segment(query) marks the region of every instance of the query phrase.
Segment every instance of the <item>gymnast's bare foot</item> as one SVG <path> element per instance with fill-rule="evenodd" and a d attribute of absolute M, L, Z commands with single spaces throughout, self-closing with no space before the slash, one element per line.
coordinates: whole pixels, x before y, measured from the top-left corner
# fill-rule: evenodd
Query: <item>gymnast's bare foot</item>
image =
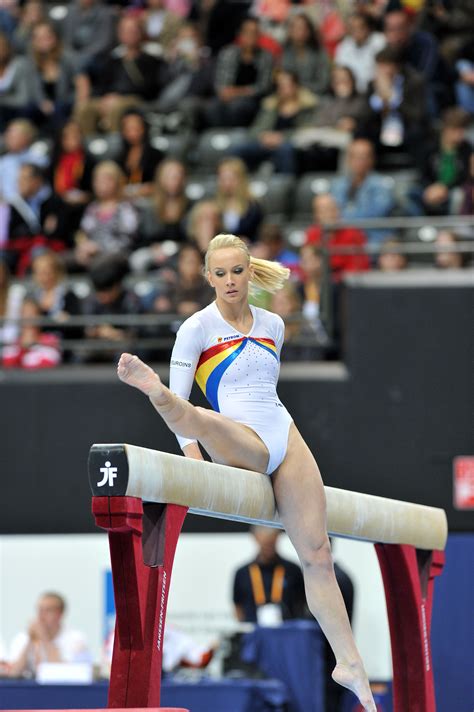
<path fill-rule="evenodd" d="M 162 401 L 164 405 L 168 400 L 164 387 L 158 375 L 147 365 L 140 360 L 137 356 L 126 353 L 122 354 L 118 363 L 117 372 L 119 378 L 125 383 L 138 389 L 158 404 Z"/>
<path fill-rule="evenodd" d="M 372 695 L 367 677 L 363 667 L 361 663 L 350 664 L 338 663 L 332 673 L 332 677 L 337 683 L 350 690 L 357 696 L 365 712 L 376 712 L 376 706 Z"/>

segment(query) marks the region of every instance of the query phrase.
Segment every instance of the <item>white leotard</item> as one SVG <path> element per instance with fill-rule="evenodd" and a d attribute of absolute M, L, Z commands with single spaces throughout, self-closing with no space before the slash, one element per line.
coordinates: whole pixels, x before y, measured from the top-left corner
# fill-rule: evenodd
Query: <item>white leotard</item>
<path fill-rule="evenodd" d="M 253 429 L 265 444 L 269 452 L 267 474 L 271 474 L 282 462 L 286 454 L 289 429 L 292 418 L 279 399 L 276 390 L 280 365 L 280 354 L 284 338 L 284 325 L 281 317 L 258 307 L 250 306 L 253 318 L 252 328 L 247 335 L 237 332 L 222 316 L 215 302 L 188 318 L 179 329 L 170 362 L 170 389 L 177 395 L 187 400 L 190 394 L 194 377 L 214 410 Z M 178 437 L 181 447 L 195 441 Z"/>

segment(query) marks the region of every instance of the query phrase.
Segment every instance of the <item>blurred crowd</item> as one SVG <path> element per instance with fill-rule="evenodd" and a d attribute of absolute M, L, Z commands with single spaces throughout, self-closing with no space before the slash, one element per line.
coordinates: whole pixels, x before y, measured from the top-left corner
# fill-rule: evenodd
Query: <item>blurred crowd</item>
<path fill-rule="evenodd" d="M 178 322 L 209 303 L 213 295 L 202 274 L 203 255 L 211 238 L 219 232 L 233 232 L 247 240 L 254 255 L 283 262 L 293 273 L 287 288 L 273 297 L 257 293 L 256 303 L 276 311 L 287 320 L 286 359 L 321 359 L 335 355 L 324 319 L 324 300 L 337 303 L 340 284 L 348 271 L 402 271 L 418 262 L 403 254 L 406 233 L 374 225 L 364 230 L 359 221 L 397 217 L 452 217 L 473 215 L 474 57 L 474 8 L 471 0 L 326 0 L 318 2 L 203 0 L 139 0 L 110 4 L 101 0 L 75 0 L 67 4 L 47 4 L 39 0 L 8 0 L 0 6 L 0 347 L 3 366 L 30 368 L 54 366 L 64 361 L 93 362 L 116 357 L 112 347 L 105 351 L 98 346 L 149 337 L 173 337 Z M 468 267 L 470 255 L 459 251 L 457 242 L 473 239 L 473 227 L 432 232 L 438 252 L 420 262 L 444 270 Z M 129 318 L 125 324 L 99 316 L 171 315 L 153 325 Z M 169 347 L 150 347 L 142 354 L 149 358 L 166 358 Z M 329 248 L 329 289 L 322 289 L 327 273 L 323 252 Z M 71 344 L 87 338 L 88 347 L 76 351 Z M 50 317 L 51 325 L 38 326 L 37 317 Z M 86 326 L 71 317 L 91 316 Z M 31 319 L 20 327 L 18 317 Z"/>

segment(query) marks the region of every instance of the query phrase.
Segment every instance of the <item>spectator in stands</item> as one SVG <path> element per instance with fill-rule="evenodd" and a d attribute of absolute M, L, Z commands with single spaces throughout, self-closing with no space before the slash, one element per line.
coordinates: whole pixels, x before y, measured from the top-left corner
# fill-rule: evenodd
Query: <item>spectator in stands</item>
<path fill-rule="evenodd" d="M 153 147 L 150 142 L 148 125 L 142 113 L 137 109 L 132 108 L 125 111 L 120 120 L 120 131 L 122 142 L 121 152 L 117 158 L 117 162 L 125 174 L 126 183 L 124 191 L 126 196 L 131 200 L 148 197 L 153 193 L 153 182 L 158 164 L 162 161 L 164 155 L 160 150 Z"/>
<path fill-rule="evenodd" d="M 250 169 L 255 169 L 263 160 L 271 160 L 276 172 L 295 175 L 297 171 L 297 153 L 291 139 L 295 129 L 311 126 L 318 100 L 316 96 L 305 88 L 300 86 L 296 76 L 293 72 L 283 70 L 278 73 L 276 79 L 276 92 L 263 100 L 259 111 L 249 131 L 249 140 L 244 143 L 232 146 L 230 150 L 232 154 L 242 158 Z"/>
<path fill-rule="evenodd" d="M 368 19 L 377 30 L 383 28 L 383 19 L 386 13 L 391 0 L 356 0 L 355 6 L 357 12 L 362 14 L 368 18 Z"/>
<path fill-rule="evenodd" d="M 472 0 L 440 0 L 425 2 L 421 13 L 420 28 L 429 31 L 437 37 L 439 42 L 441 55 L 450 63 L 454 61 L 460 48 L 474 36 L 474 17 Z"/>
<path fill-rule="evenodd" d="M 70 244 L 72 237 L 68 224 L 68 210 L 61 198 L 55 194 L 46 180 L 42 169 L 33 164 L 25 163 L 20 169 L 18 181 L 18 193 L 10 202 L 10 209 L 8 235 L 8 257 L 11 268 L 21 275 L 25 274 L 30 265 L 32 251 L 42 246 L 47 246 L 52 249 L 62 251 Z"/>
<path fill-rule="evenodd" d="M 456 247 L 461 240 L 456 233 L 447 230 L 443 230 L 438 233 L 435 242 L 436 247 L 441 248 L 435 254 L 435 266 L 440 269 L 461 269 L 467 266 L 469 262 L 469 254 L 457 251 L 449 251 L 449 247 Z"/>
<path fill-rule="evenodd" d="M 223 229 L 222 216 L 218 203 L 214 200 L 203 200 L 196 203 L 190 211 L 187 223 L 187 237 L 190 242 L 195 244 L 204 256 L 213 237 L 222 232 Z"/>
<path fill-rule="evenodd" d="M 354 248 L 354 254 L 330 254 L 330 265 L 333 278 L 336 282 L 340 281 L 345 272 L 364 271 L 370 268 L 370 261 L 363 248 L 367 245 L 366 235 L 361 230 L 350 227 L 344 227 L 340 228 L 334 227 L 344 215 L 336 197 L 328 192 L 316 195 L 313 199 L 313 212 L 314 224 L 306 230 L 306 244 L 323 245 L 330 250 L 340 248 Z"/>
<path fill-rule="evenodd" d="M 253 198 L 249 184 L 248 174 L 245 165 L 240 158 L 225 158 L 218 166 L 216 201 L 222 214 L 223 227 L 226 231 L 247 239 L 252 242 L 256 240 L 258 229 L 263 218 L 262 210 L 258 202 Z"/>
<path fill-rule="evenodd" d="M 271 616 L 273 624 L 285 619 L 305 617 L 306 609 L 303 578 L 300 566 L 282 558 L 277 552 L 277 542 L 280 534 L 280 530 L 259 526 L 252 526 L 251 531 L 257 546 L 256 556 L 252 561 L 238 569 L 234 575 L 233 592 L 233 601 L 238 621 L 263 622 Z"/>
<path fill-rule="evenodd" d="M 39 664 L 43 662 L 90 662 L 91 657 L 85 637 L 81 632 L 68 628 L 64 624 L 66 605 L 64 597 L 54 592 L 45 592 L 40 597 L 37 604 L 36 616 L 30 624 L 27 631 L 18 634 L 12 642 L 10 657 L 11 661 L 10 677 L 20 677 L 24 675 L 35 675 Z"/>
<path fill-rule="evenodd" d="M 19 326 L 17 321 L 21 316 L 21 310 L 24 293 L 23 287 L 17 284 L 12 284 L 11 281 L 10 273 L 6 259 L 0 255 L 0 319 L 5 321 L 0 327 L 0 355 L 2 352 L 2 347 L 6 345 L 13 344 L 17 341 L 19 334 Z"/>
<path fill-rule="evenodd" d="M 8 0 L 3 2 L 0 8 L 0 32 L 5 34 L 10 39 L 14 31 L 18 15 L 18 0 Z"/>
<path fill-rule="evenodd" d="M 298 255 L 288 247 L 282 229 L 280 225 L 273 223 L 264 223 L 261 228 L 258 235 L 258 243 L 255 243 L 255 246 L 260 245 L 264 250 L 263 258 L 279 262 L 293 271 L 297 272 L 299 262 Z"/>
<path fill-rule="evenodd" d="M 86 151 L 81 130 L 77 122 L 70 119 L 61 129 L 54 143 L 50 174 L 50 179 L 54 190 L 68 206 L 72 232 L 78 230 L 85 206 L 90 200 L 92 193 L 92 174 L 94 162 L 90 154 Z"/>
<path fill-rule="evenodd" d="M 437 145 L 428 150 L 420 171 L 422 176 L 421 186 L 415 186 L 409 192 L 409 210 L 412 215 L 443 215 L 452 213 L 452 202 L 454 189 L 463 186 L 469 175 L 470 158 L 473 150 L 471 145 L 466 138 L 466 132 L 470 119 L 469 114 L 459 107 L 453 107 L 444 111 L 441 129 Z"/>
<path fill-rule="evenodd" d="M 186 195 L 186 169 L 184 164 L 176 159 L 169 158 L 164 160 L 157 168 L 153 192 L 146 205 L 142 207 L 140 221 L 140 233 L 142 248 L 138 249 L 132 257 L 132 265 L 135 270 L 141 271 L 160 267 L 170 256 L 170 244 L 164 244 L 167 240 L 177 244 L 186 240 L 185 221 L 189 206 L 189 201 Z M 173 252 L 177 249 L 175 244 Z"/>
<path fill-rule="evenodd" d="M 94 292 L 85 299 L 83 306 L 84 315 L 103 316 L 110 316 L 135 315 L 142 312 L 140 301 L 136 294 L 124 286 L 124 279 L 128 270 L 128 261 L 118 254 L 99 256 L 91 265 L 89 273 Z M 86 361 L 108 361 L 117 359 L 117 353 L 122 347 L 115 344 L 134 338 L 138 333 L 137 329 L 126 324 L 122 327 L 104 320 L 102 324 L 86 327 L 86 335 L 88 339 L 106 340 L 111 342 L 111 347 L 105 350 L 96 348 L 92 345 L 90 351 L 84 353 L 82 358 Z"/>
<path fill-rule="evenodd" d="M 145 6 L 141 19 L 145 37 L 148 42 L 156 44 L 158 50 L 162 53 L 166 53 L 177 34 L 181 24 L 181 20 L 179 16 L 168 8 L 169 3 L 164 0 L 145 0 Z"/>
<path fill-rule="evenodd" d="M 366 98 L 357 92 L 354 77 L 350 69 L 343 66 L 333 65 L 331 72 L 331 88 L 330 95 L 324 96 L 316 108 L 312 128 L 297 131 L 293 138 L 295 144 L 301 149 L 298 163 L 302 171 L 321 170 L 337 171 L 339 162 L 340 150 L 346 146 L 350 139 L 352 134 L 357 133 L 358 128 L 367 124 L 368 111 Z"/>
<path fill-rule="evenodd" d="M 106 59 L 98 77 L 91 83 L 83 74 L 79 84 L 78 101 L 75 113 L 85 135 L 93 134 L 98 127 L 110 131 L 119 131 L 120 119 L 126 109 L 132 107 L 140 107 L 143 103 L 157 98 L 162 87 L 163 64 L 161 60 L 146 53 L 143 49 L 143 34 L 140 22 L 137 17 L 126 15 L 120 20 L 117 33 L 120 44 L 119 52 Z"/>
<path fill-rule="evenodd" d="M 62 357 L 60 339 L 57 334 L 42 329 L 33 323 L 26 323 L 21 326 L 17 341 L 4 347 L 2 357 L 2 366 L 6 368 L 20 368 L 30 370 L 54 367 L 61 363 Z M 42 317 L 37 303 L 26 296 L 21 305 L 21 319 L 32 320 Z M 17 658 L 17 651 L 14 647 L 12 654 L 13 661 L 8 674 L 14 677 L 21 675 L 24 669 L 20 664 L 23 658 Z"/>
<path fill-rule="evenodd" d="M 202 31 L 205 38 L 205 44 L 210 47 L 213 56 L 217 56 L 220 51 L 226 46 L 235 41 L 235 36 L 236 28 L 240 27 L 242 23 L 249 14 L 249 4 L 247 0 L 241 3 L 230 2 L 227 0 L 211 0 L 208 2 L 194 2 L 193 17 L 197 17 L 198 23 Z"/>
<path fill-rule="evenodd" d="M 102 253 L 128 255 L 135 246 L 138 229 L 138 213 L 131 203 L 123 199 L 124 174 L 118 165 L 111 161 L 103 161 L 96 166 L 93 172 L 93 188 L 94 200 L 87 206 L 80 224 L 80 231 L 76 237 L 75 259 L 78 265 L 86 268 L 90 266 L 93 258 Z"/>
<path fill-rule="evenodd" d="M 54 318 L 59 325 L 53 331 L 64 338 L 81 338 L 83 333 L 82 329 L 77 327 L 63 328 L 70 316 L 80 315 L 82 310 L 81 302 L 74 292 L 68 286 L 65 281 L 66 269 L 65 263 L 59 254 L 49 250 L 44 250 L 33 257 L 31 265 L 32 279 L 32 284 L 26 296 L 37 305 L 41 316 Z"/>
<path fill-rule="evenodd" d="M 317 30 L 306 13 L 299 12 L 290 18 L 288 28 L 288 38 L 282 56 L 281 65 L 283 69 L 297 76 L 300 85 L 317 95 L 322 95 L 327 91 L 329 83 L 330 65 L 328 56 L 323 46 Z"/>
<path fill-rule="evenodd" d="M 375 156 L 374 145 L 367 139 L 358 138 L 353 140 L 347 151 L 347 169 L 344 175 L 336 178 L 332 183 L 330 192 L 335 199 L 339 209 L 341 218 L 346 221 L 351 219 L 384 218 L 390 215 L 395 206 L 395 196 L 392 181 L 378 174 L 374 170 Z M 379 242 L 387 236 L 386 231 L 378 229 L 371 229 L 366 231 L 369 242 Z"/>
<path fill-rule="evenodd" d="M 186 318 L 209 304 L 214 298 L 214 291 L 208 284 L 203 274 L 203 256 L 195 244 L 185 244 L 179 249 L 176 271 L 167 270 L 163 286 L 151 296 L 151 312 L 177 314 Z"/>
<path fill-rule="evenodd" d="M 281 361 L 315 361 L 323 358 L 324 352 L 321 346 L 327 344 L 327 337 L 324 331 L 315 328 L 313 320 L 308 320 L 302 312 L 302 298 L 295 284 L 288 281 L 281 290 L 271 295 L 270 310 L 282 317 L 285 322 L 285 339 L 281 355 Z M 323 345 L 319 340 L 323 334 Z"/>
<path fill-rule="evenodd" d="M 423 143 L 427 133 L 426 93 L 424 79 L 408 66 L 404 65 L 399 52 L 387 46 L 377 54 L 375 77 L 370 89 L 369 101 L 371 113 L 368 119 L 367 131 L 377 145 L 377 153 L 385 153 L 406 151 L 411 154 L 415 160 L 421 155 Z"/>
<path fill-rule="evenodd" d="M 397 237 L 389 237 L 383 241 L 380 247 L 380 251 L 377 260 L 377 267 L 379 271 L 386 272 L 393 272 L 402 271 L 406 269 L 408 265 L 407 257 L 403 252 L 403 244 Z"/>
<path fill-rule="evenodd" d="M 0 197 L 7 201 L 15 197 L 18 193 L 18 176 L 21 166 L 26 163 L 33 163 L 44 168 L 48 163 L 48 158 L 39 154 L 32 149 L 32 145 L 36 134 L 36 130 L 32 123 L 25 119 L 17 119 L 10 122 L 4 135 L 5 153 L 0 158 Z"/>
<path fill-rule="evenodd" d="M 474 116 L 474 39 L 470 39 L 459 51 L 459 57 L 456 63 L 457 77 L 456 87 L 455 85 L 457 103 L 466 111 Z"/>
<path fill-rule="evenodd" d="M 18 117 L 22 117 L 27 115 L 30 102 L 30 89 L 31 87 L 28 75 L 27 63 L 24 57 L 15 55 L 8 37 L 4 34 L 0 34 L 0 132 L 4 131 L 9 121 Z"/>
<path fill-rule="evenodd" d="M 203 120 L 203 114 L 210 99 L 214 94 L 214 65 L 208 47 L 204 46 L 199 29 L 191 23 L 186 23 L 180 27 L 165 56 L 166 62 L 164 73 L 163 88 L 157 106 L 158 111 L 163 112 L 180 111 L 182 116 L 182 125 L 192 128 L 199 128 Z"/>
<path fill-rule="evenodd" d="M 299 289 L 301 301 L 301 310 L 304 317 L 313 327 L 314 331 L 321 332 L 322 327 L 320 310 L 322 286 L 323 274 L 323 260 L 320 246 L 313 242 L 308 242 L 300 248 L 299 256 L 300 276 L 300 282 Z"/>
<path fill-rule="evenodd" d="M 70 113 L 74 103 L 75 93 L 75 67 L 72 55 L 63 49 L 58 32 L 51 22 L 43 21 L 33 26 L 31 41 L 31 52 L 28 62 L 28 71 L 32 84 L 32 100 L 36 120 L 40 123 L 49 131 L 57 124 L 63 123 Z"/>
<path fill-rule="evenodd" d="M 317 127 L 332 127 L 347 132 L 354 133 L 363 120 L 367 116 L 366 99 L 357 91 L 354 76 L 349 68 L 337 65 L 333 65 L 331 72 L 330 96 L 324 97 L 317 108 L 314 123 Z"/>
<path fill-rule="evenodd" d="M 112 48 L 114 37 L 114 12 L 112 8 L 100 0 L 76 0 L 68 6 L 68 12 L 64 21 L 62 36 L 65 48 L 75 54 L 77 70 L 87 72 L 96 72 L 101 71 L 100 61 Z"/>
<path fill-rule="evenodd" d="M 13 45 L 18 52 L 27 55 L 30 49 L 32 32 L 34 27 L 47 19 L 47 15 L 45 6 L 42 0 L 27 0 L 21 8 L 19 18 L 11 38 Z"/>
<path fill-rule="evenodd" d="M 270 92 L 271 87 L 273 63 L 272 55 L 259 47 L 260 30 L 258 20 L 254 18 L 245 18 L 240 28 L 236 43 L 221 50 L 217 59 L 215 85 L 216 99 L 210 103 L 206 114 L 208 124 L 212 126 L 248 126 L 257 112 L 261 98 Z"/>
<path fill-rule="evenodd" d="M 429 114 L 436 117 L 442 104 L 449 100 L 447 89 L 442 83 L 448 79 L 446 75 L 446 68 L 439 53 L 438 44 L 435 37 L 428 32 L 417 30 L 413 18 L 405 11 L 401 9 L 395 9 L 386 13 L 384 20 L 384 32 L 388 48 L 399 54 L 402 61 L 422 75 L 426 83 Z"/>
<path fill-rule="evenodd" d="M 385 45 L 386 41 L 383 34 L 373 31 L 371 23 L 365 14 L 355 13 L 349 17 L 347 25 L 348 33 L 338 46 L 335 55 L 335 61 L 337 65 L 348 67 L 356 78 L 357 90 L 362 93 L 366 92 L 369 84 L 374 79 L 375 67 L 375 58 L 378 53 Z"/>

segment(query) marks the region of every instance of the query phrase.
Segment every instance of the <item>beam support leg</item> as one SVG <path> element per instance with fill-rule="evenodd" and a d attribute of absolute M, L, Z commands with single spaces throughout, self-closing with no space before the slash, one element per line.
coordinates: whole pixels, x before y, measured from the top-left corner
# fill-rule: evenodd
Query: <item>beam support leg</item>
<path fill-rule="evenodd" d="M 106 497 L 94 496 L 92 500 L 92 511 L 98 526 L 108 531 L 116 609 L 116 623 L 108 703 L 108 708 L 136 708 L 159 707 L 164 633 L 167 605 L 172 569 L 177 542 L 187 511 L 187 507 L 169 504 L 142 503 L 141 499 L 130 497 Z"/>
<path fill-rule="evenodd" d="M 375 546 L 383 578 L 390 630 L 393 666 L 393 691 L 394 703 L 393 712 L 436 712 L 436 706 L 430 642 L 430 636 L 434 581 L 435 577 L 441 574 L 444 563 L 444 551 L 423 551 L 407 545 L 377 544 Z"/>

